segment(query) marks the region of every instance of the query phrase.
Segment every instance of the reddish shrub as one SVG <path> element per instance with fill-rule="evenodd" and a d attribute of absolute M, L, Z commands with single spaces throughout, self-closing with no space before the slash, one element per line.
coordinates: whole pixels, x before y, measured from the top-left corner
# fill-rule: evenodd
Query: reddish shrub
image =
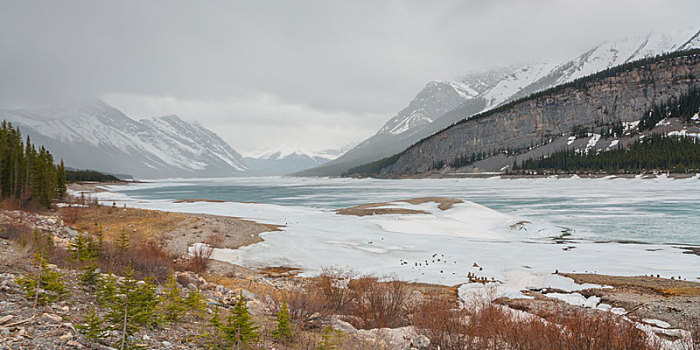
<path fill-rule="evenodd" d="M 202 244 L 203 245 L 198 245 L 193 249 L 192 254 L 188 262 L 187 269 L 196 273 L 201 273 L 206 271 L 209 267 L 211 263 L 211 256 L 213 252 L 214 248 L 210 246 Z"/>
<path fill-rule="evenodd" d="M 353 295 L 352 312 L 354 326 L 367 329 L 376 328 L 394 328 L 408 325 L 408 301 L 410 293 L 405 283 L 398 281 L 381 282 L 376 278 L 366 276 L 350 281 L 348 286 L 352 291 Z"/>
<path fill-rule="evenodd" d="M 81 212 L 81 208 L 75 207 L 64 207 L 60 209 L 60 214 L 65 224 L 69 225 L 73 225 L 77 222 L 80 217 Z"/>

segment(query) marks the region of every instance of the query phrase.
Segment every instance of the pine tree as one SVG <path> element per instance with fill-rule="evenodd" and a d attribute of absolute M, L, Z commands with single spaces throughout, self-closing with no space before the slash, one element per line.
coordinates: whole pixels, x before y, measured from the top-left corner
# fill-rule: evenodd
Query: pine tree
<path fill-rule="evenodd" d="M 38 272 L 26 275 L 16 280 L 17 284 L 24 288 L 28 299 L 34 301 L 34 308 L 37 305 L 45 305 L 61 298 L 67 293 L 63 282 L 62 277 L 59 273 L 48 268 L 46 261 L 41 252 L 41 250 L 37 250 L 34 256 L 33 262 Z"/>
<path fill-rule="evenodd" d="M 246 302 L 242 295 L 239 295 L 232 313 L 228 316 L 225 324 L 219 327 L 223 336 L 229 343 L 237 346 L 244 345 L 249 345 L 255 343 L 259 339 L 258 327 L 256 326 L 249 313 Z"/>
<path fill-rule="evenodd" d="M 90 314 L 87 315 L 82 325 L 75 325 L 79 332 L 83 334 L 88 339 L 95 341 L 101 339 L 105 337 L 105 332 L 104 321 L 101 317 L 97 315 L 96 310 L 93 308 Z"/>
<path fill-rule="evenodd" d="M 184 304 L 189 311 L 195 314 L 200 317 L 202 317 L 206 308 L 206 304 L 204 300 L 204 297 L 201 292 L 197 289 L 191 289 L 188 293 L 184 300 Z"/>
<path fill-rule="evenodd" d="M 164 292 L 162 299 L 161 307 L 164 320 L 170 322 L 176 322 L 180 320 L 184 314 L 186 309 L 186 305 L 181 295 L 176 278 L 175 279 L 174 273 L 171 273 L 164 287 Z"/>
<path fill-rule="evenodd" d="M 290 342 L 293 338 L 293 331 L 288 306 L 285 300 L 283 302 L 279 312 L 277 316 L 277 326 L 275 330 L 273 330 L 272 335 L 277 339 L 284 342 Z"/>
<path fill-rule="evenodd" d="M 158 301 L 155 291 L 155 286 L 148 281 L 137 282 L 134 278 L 135 272 L 129 265 L 125 270 L 123 280 L 117 284 L 116 293 L 111 297 L 106 298 L 108 311 L 106 318 L 110 323 L 112 328 L 121 334 L 117 345 L 122 349 L 130 347 L 129 341 L 132 335 L 139 331 L 142 327 L 155 327 L 159 322 L 156 312 Z"/>
<path fill-rule="evenodd" d="M 94 261 L 87 264 L 82 268 L 84 272 L 80 276 L 80 283 L 84 286 L 88 287 L 90 290 L 94 290 L 100 283 L 100 276 L 99 269 L 97 265 Z"/>

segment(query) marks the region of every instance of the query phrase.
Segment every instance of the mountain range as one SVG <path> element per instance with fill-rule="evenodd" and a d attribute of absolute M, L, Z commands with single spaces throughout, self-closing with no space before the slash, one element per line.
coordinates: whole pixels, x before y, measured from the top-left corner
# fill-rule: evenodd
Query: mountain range
<path fill-rule="evenodd" d="M 128 174 L 140 178 L 186 177 L 209 176 L 230 176 L 247 170 L 243 157 L 217 135 L 196 122 L 187 122 L 174 115 L 138 120 L 131 119 L 119 110 L 97 99 L 92 99 L 69 107 L 64 106 L 27 110 L 0 110 L 0 120 L 7 120 L 20 128 L 23 134 L 28 135 L 35 144 L 43 145 L 52 151 L 57 158 L 62 158 L 69 167 L 81 169 L 93 169 L 110 173 Z"/>
<path fill-rule="evenodd" d="M 0 110 L 0 120 L 7 120 L 17 126 L 37 144 L 44 145 L 72 169 L 92 169 L 124 177 L 129 175 L 138 178 L 257 176 L 281 176 L 318 166 L 336 158 L 347 149 L 313 152 L 297 150 L 291 152 L 272 150 L 260 154 L 243 156 L 236 151 L 219 136 L 197 122 L 186 121 L 175 115 L 171 115 L 138 120 L 134 120 L 119 110 L 98 99 L 89 99 L 80 103 L 68 106 L 64 105 L 48 108 L 13 110 Z"/>
<path fill-rule="evenodd" d="M 408 105 L 381 127 L 377 133 L 336 159 L 318 167 L 297 173 L 303 176 L 337 176 L 353 167 L 399 153 L 420 140 L 441 130 L 461 120 L 534 93 L 555 86 L 631 61 L 664 53 L 700 47 L 700 32 L 697 27 L 671 32 L 652 32 L 644 36 L 603 43 L 571 59 L 560 62 L 550 62 L 499 67 L 485 72 L 467 74 L 452 81 L 429 81 L 425 86 Z"/>
<path fill-rule="evenodd" d="M 336 158 L 347 150 L 346 149 L 336 150 L 329 150 L 318 152 L 305 151 L 297 149 L 293 151 L 270 150 L 259 154 L 245 156 L 244 160 L 248 168 L 243 175 L 248 176 L 281 176 L 290 174 L 322 165 Z"/>

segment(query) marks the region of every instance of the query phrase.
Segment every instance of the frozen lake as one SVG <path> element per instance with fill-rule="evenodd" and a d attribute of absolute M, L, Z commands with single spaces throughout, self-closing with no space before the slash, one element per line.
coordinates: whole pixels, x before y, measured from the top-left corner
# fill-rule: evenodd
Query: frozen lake
<path fill-rule="evenodd" d="M 252 178 L 167 180 L 109 188 L 115 192 L 99 193 L 100 199 L 134 207 L 242 217 L 286 226 L 283 231 L 262 234 L 264 241 L 238 250 L 216 249 L 214 258 L 253 267 L 280 265 L 300 267 L 308 274 L 318 273 L 322 267 L 336 266 L 384 276 L 395 276 L 407 280 L 453 285 L 465 283 L 469 272 L 494 280 L 501 295 L 518 295 L 522 288 L 555 287 L 569 290 L 579 288 L 568 279 L 552 274 L 555 270 L 562 272 L 592 272 L 617 275 L 658 275 L 700 280 L 700 256 L 689 254 L 681 246 L 700 245 L 700 181 L 698 177 L 676 180 L 663 177 L 654 179 L 574 179 L 437 179 L 403 180 L 298 178 Z M 409 215 L 341 216 L 334 209 L 372 202 L 389 202 L 410 198 L 435 196 L 454 197 L 466 202 L 441 211 L 434 202 L 415 205 L 397 201 L 387 206 L 424 211 L 428 214 Z M 173 199 L 219 199 L 227 202 L 174 203 Z"/>

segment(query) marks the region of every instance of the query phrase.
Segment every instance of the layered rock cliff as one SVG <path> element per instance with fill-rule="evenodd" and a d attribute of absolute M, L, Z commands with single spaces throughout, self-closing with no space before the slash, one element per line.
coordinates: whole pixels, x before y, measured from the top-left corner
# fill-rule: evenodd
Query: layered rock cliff
<path fill-rule="evenodd" d="M 695 50 L 642 61 L 593 75 L 506 105 L 463 121 L 420 141 L 392 159 L 388 159 L 378 167 L 380 176 L 396 176 L 427 173 L 435 168 L 435 164 L 449 163 L 458 157 L 476 154 L 494 154 L 506 151 L 522 151 L 566 137 L 576 130 L 584 128 L 591 130 L 618 122 L 635 122 L 655 104 L 664 102 L 700 85 L 700 51 Z M 450 113 L 463 113 L 465 118 L 469 117 L 469 113 L 458 108 Z"/>

